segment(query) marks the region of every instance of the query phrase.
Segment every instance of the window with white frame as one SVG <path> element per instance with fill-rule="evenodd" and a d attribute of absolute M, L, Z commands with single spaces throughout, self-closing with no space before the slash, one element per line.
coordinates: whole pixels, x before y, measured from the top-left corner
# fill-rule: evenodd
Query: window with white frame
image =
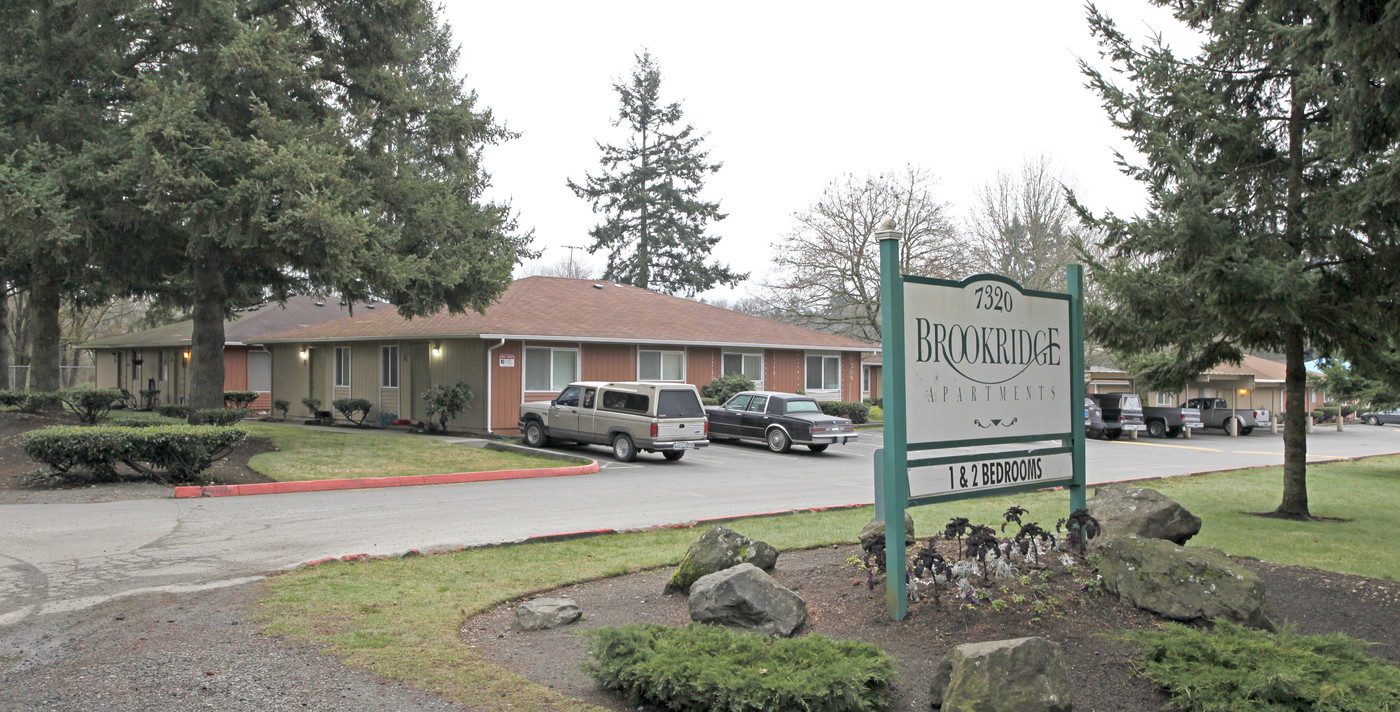
<path fill-rule="evenodd" d="M 351 351 L 350 347 L 335 347 L 333 354 L 333 385 L 337 387 L 351 387 Z"/>
<path fill-rule="evenodd" d="M 161 382 L 169 381 L 167 355 L 166 351 L 162 350 L 157 352 L 158 372 L 158 377 Z"/>
<path fill-rule="evenodd" d="M 823 391 L 840 391 L 840 357 L 833 355 L 807 355 L 805 361 L 806 366 L 805 389 L 808 393 Z"/>
<path fill-rule="evenodd" d="M 758 384 L 763 382 L 764 368 L 764 358 L 762 353 L 744 353 L 731 352 L 722 354 L 722 376 L 743 375 Z"/>
<path fill-rule="evenodd" d="M 639 350 L 638 355 L 638 380 L 645 381 L 685 381 L 685 352 L 676 351 Z"/>
<path fill-rule="evenodd" d="M 870 381 L 872 368 L 863 366 L 861 370 L 862 380 L 861 390 L 864 394 L 870 392 Z"/>
<path fill-rule="evenodd" d="M 525 351 L 524 374 L 525 390 L 533 392 L 559 392 L 571 382 L 578 380 L 579 366 L 579 353 L 577 349 L 564 349 L 545 347 L 526 347 Z"/>
<path fill-rule="evenodd" d="M 1169 407 L 1175 405 L 1175 394 L 1168 392 L 1156 392 L 1155 405 L 1158 406 L 1165 406 Z"/>
<path fill-rule="evenodd" d="M 399 388 L 399 346 L 395 345 L 381 346 L 381 387 L 388 388 Z"/>
<path fill-rule="evenodd" d="M 271 392 L 271 354 L 263 351 L 249 351 L 248 356 L 248 390 L 260 392 Z"/>

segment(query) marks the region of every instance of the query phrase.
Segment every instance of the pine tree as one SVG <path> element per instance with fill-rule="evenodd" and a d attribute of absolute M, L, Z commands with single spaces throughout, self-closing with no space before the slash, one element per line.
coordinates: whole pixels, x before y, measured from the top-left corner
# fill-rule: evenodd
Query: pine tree
<path fill-rule="evenodd" d="M 1132 85 L 1124 89 L 1087 62 L 1082 67 L 1113 120 L 1145 158 L 1141 166 L 1119 157 L 1125 173 L 1146 185 L 1151 200 L 1145 215 L 1128 219 L 1080 212 L 1106 235 L 1107 257 L 1090 263 L 1105 300 L 1087 309 L 1088 336 L 1121 353 L 1151 353 L 1150 381 L 1179 384 L 1221 362 L 1238 362 L 1247 349 L 1277 350 L 1286 356 L 1283 497 L 1277 515 L 1309 518 L 1306 478 L 1305 347 L 1381 368 L 1394 363 L 1394 334 L 1400 333 L 1400 234 L 1396 228 L 1395 156 L 1400 137 L 1395 116 L 1395 27 L 1400 1 L 1373 0 L 1356 16 L 1352 4 L 1303 0 L 1155 1 L 1203 36 L 1198 55 L 1178 58 L 1158 37 L 1143 46 L 1134 43 L 1092 5 L 1088 22 L 1115 71 Z"/>
<path fill-rule="evenodd" d="M 629 82 L 614 84 L 622 102 L 615 126 L 625 125 L 632 133 L 625 147 L 600 144 L 602 173 L 587 176 L 583 186 L 569 180 L 567 184 L 575 194 L 592 202 L 594 213 L 605 213 L 606 220 L 591 230 L 590 254 L 606 249 L 609 257 L 603 278 L 688 297 L 722 284 L 731 286 L 748 277 L 707 259 L 720 238 L 706 235 L 706 224 L 724 219 L 718 203 L 700 199 L 704 176 L 717 172 L 722 164 L 708 162 L 708 151 L 702 150 L 703 137 L 694 136 L 694 126 L 681 124 L 682 112 L 679 103 L 662 104 L 660 98 L 661 71 L 648 52 L 642 52 Z"/>

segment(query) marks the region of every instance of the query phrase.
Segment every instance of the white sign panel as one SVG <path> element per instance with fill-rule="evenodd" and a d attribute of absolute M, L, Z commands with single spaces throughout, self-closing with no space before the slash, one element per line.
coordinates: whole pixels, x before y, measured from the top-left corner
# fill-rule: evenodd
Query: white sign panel
<path fill-rule="evenodd" d="M 1007 486 L 1044 484 L 1049 487 L 1056 482 L 1073 480 L 1073 462 L 1071 452 L 1046 455 L 1031 455 L 922 467 L 909 470 L 909 493 L 915 497 L 920 497 L 999 489 Z"/>
<path fill-rule="evenodd" d="M 503 368 L 513 368 L 515 365 L 515 354 L 501 354 L 499 357 L 499 366 Z"/>
<path fill-rule="evenodd" d="M 1071 414 L 1083 409 L 1071 410 L 1070 339 L 1070 307 L 1068 299 L 1026 294 L 1009 279 L 981 274 L 961 283 L 907 277 L 904 283 L 904 314 L 907 436 L 909 443 L 945 443 L 1069 433 L 1072 427 Z"/>

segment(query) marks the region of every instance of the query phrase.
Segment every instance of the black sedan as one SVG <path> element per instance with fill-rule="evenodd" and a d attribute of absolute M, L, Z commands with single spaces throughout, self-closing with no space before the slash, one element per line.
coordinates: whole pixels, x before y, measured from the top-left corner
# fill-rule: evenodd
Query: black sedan
<path fill-rule="evenodd" d="M 1400 424 L 1400 410 L 1391 410 L 1387 411 L 1364 412 L 1359 416 L 1362 421 L 1371 425 L 1394 424 Z"/>
<path fill-rule="evenodd" d="M 734 396 L 723 405 L 706 407 L 711 439 L 744 439 L 764 442 L 772 452 L 785 453 L 794 444 L 804 445 L 814 452 L 822 452 L 832 443 L 856 442 L 858 436 L 850 419 L 824 414 L 817 401 L 811 397 L 787 393 L 764 391 L 745 391 Z"/>

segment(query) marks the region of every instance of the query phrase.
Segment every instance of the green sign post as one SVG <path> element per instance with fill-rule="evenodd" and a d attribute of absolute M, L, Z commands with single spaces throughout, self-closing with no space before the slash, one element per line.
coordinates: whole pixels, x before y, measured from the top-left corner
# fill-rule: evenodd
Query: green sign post
<path fill-rule="evenodd" d="M 978 274 L 959 282 L 902 275 L 898 270 L 901 233 L 888 224 L 880 233 L 883 362 L 884 448 L 877 455 L 877 504 L 885 521 L 887 609 L 896 621 L 908 612 L 903 516 L 908 506 L 1063 486 L 1070 490 L 1070 511 L 1085 506 L 1083 339 L 1083 279 L 1080 265 L 1068 267 L 1068 293 L 1026 290 L 1008 277 Z M 910 459 L 910 451 L 928 455 Z"/>

